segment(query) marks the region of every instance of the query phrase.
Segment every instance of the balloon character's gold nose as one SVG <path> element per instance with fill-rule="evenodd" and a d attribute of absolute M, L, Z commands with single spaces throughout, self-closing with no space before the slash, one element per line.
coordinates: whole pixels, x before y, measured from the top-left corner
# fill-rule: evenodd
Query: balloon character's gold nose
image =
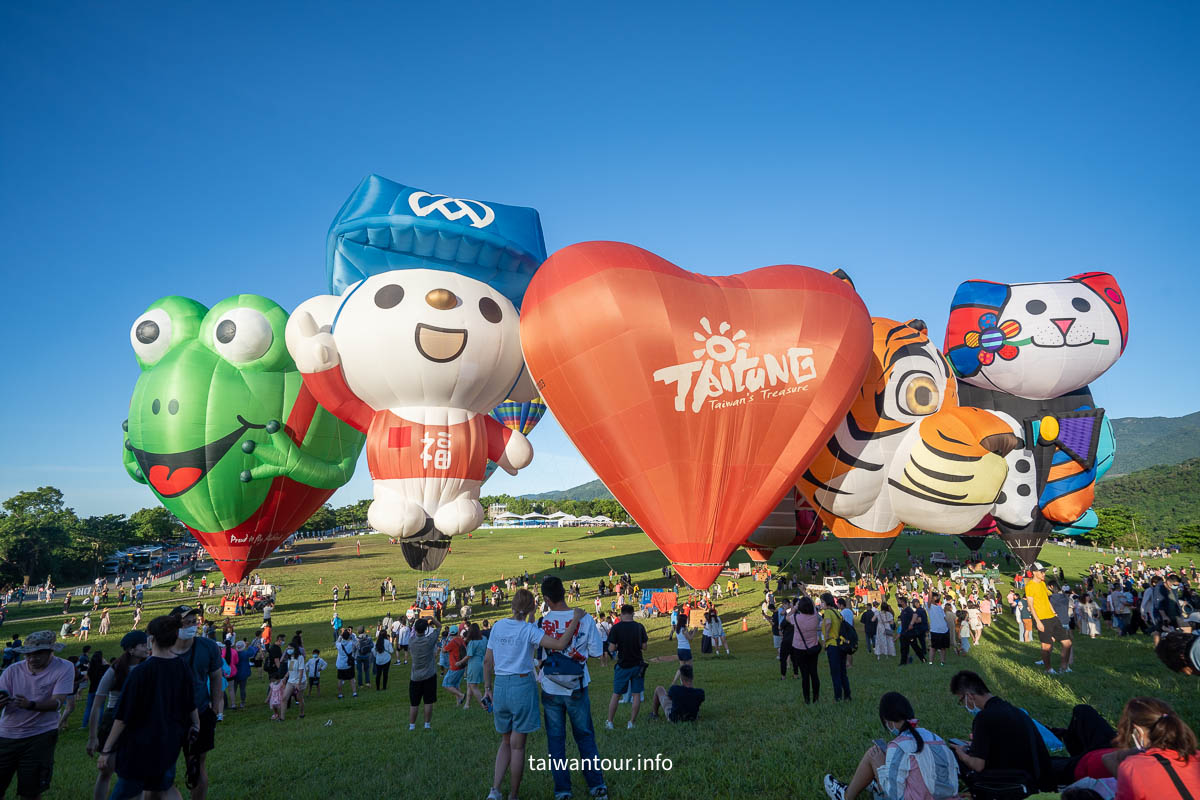
<path fill-rule="evenodd" d="M 427 304 L 433 308 L 440 310 L 448 310 L 455 307 L 458 303 L 458 299 L 455 294 L 446 289 L 438 288 L 429 291 L 425 298 Z"/>

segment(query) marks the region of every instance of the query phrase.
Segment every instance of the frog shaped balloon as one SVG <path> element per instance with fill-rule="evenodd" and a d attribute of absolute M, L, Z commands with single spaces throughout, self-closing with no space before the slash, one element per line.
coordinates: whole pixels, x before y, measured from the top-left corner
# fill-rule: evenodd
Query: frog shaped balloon
<path fill-rule="evenodd" d="M 132 326 L 130 339 L 141 370 L 125 425 L 124 464 L 132 479 L 148 484 L 157 497 L 201 542 L 227 578 L 238 582 L 313 514 L 352 474 L 365 437 L 319 406 L 304 384 L 283 340 L 288 313 L 268 298 L 247 294 L 226 298 L 210 310 L 192 299 L 170 295 L 151 304 Z"/>

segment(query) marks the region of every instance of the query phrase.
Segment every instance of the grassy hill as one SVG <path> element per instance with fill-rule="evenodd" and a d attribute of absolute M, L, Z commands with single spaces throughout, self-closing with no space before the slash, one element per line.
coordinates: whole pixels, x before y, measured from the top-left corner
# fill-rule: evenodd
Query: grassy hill
<path fill-rule="evenodd" d="M 1178 464 L 1190 459 L 1200 458 L 1200 411 L 1183 417 L 1117 418 L 1112 419 L 1117 445 L 1116 460 L 1106 479 L 1110 479 L 1154 466 Z"/>
<path fill-rule="evenodd" d="M 536 494 L 521 495 L 523 498 L 531 500 L 574 500 L 587 501 L 603 499 L 614 499 L 613 495 L 601 481 L 599 479 L 567 489 Z"/>
<path fill-rule="evenodd" d="M 1174 532 L 1181 524 L 1200 522 L 1200 458 L 1194 458 L 1178 464 L 1156 466 L 1114 479 L 1100 482 L 1097 486 L 1095 506 L 1101 508 L 1119 505 L 1128 507 L 1135 512 L 1139 529 L 1151 532 Z"/>
<path fill-rule="evenodd" d="M 825 657 L 820 659 L 821 702 L 804 706 L 798 680 L 781 681 L 768 627 L 758 613 L 762 585 L 743 578 L 740 597 L 726 599 L 720 607 L 733 655 L 701 655 L 696 640 L 696 684 L 707 692 L 698 723 L 681 725 L 649 720 L 646 707 L 633 730 L 624 729 L 630 707 L 620 706 L 614 732 L 602 728 L 612 684 L 612 670 L 592 661 L 590 698 L 601 757 L 613 759 L 671 758 L 672 771 L 609 770 L 605 776 L 613 797 L 670 800 L 677 798 L 822 798 L 821 777 L 828 770 L 847 778 L 874 737 L 884 736 L 875 710 L 881 693 L 894 689 L 910 697 L 924 726 L 943 736 L 967 737 L 972 721 L 947 692 L 951 675 L 961 667 L 978 671 L 996 691 L 1051 726 L 1065 726 L 1075 703 L 1088 702 L 1114 723 L 1125 700 L 1135 693 L 1167 698 L 1186 720 L 1200 719 L 1200 699 L 1190 678 L 1170 673 L 1153 658 L 1148 637 L 1119 638 L 1108 628 L 1098 640 L 1078 639 L 1074 673 L 1050 678 L 1034 666 L 1038 645 L 1017 643 L 1012 616 L 1005 612 L 969 655 L 948 655 L 946 667 L 918 665 L 900 669 L 895 658 L 879 661 L 860 648 L 849 671 L 854 702 L 834 707 Z M 473 702 L 469 710 L 455 708 L 452 697 L 440 689 L 431 731 L 407 732 L 409 666 L 392 666 L 389 689 L 338 700 L 335 671 L 326 670 L 319 697 L 310 698 L 304 720 L 291 708 L 284 724 L 268 722 L 267 685 L 257 669 L 249 684 L 246 710 L 227 711 L 208 759 L 214 799 L 240 797 L 324 798 L 348 779 L 357 787 L 392 787 L 405 796 L 430 792 L 448 800 L 486 796 L 499 737 L 489 716 Z M 259 572 L 281 587 L 275 629 L 289 636 L 302 629 L 305 645 L 331 660 L 331 584 L 351 583 L 353 597 L 336 608 L 347 624 L 369 626 L 411 602 L 417 577 L 384 535 L 301 543 L 295 551 L 303 563 L 289 567 L 272 558 Z M 581 529 L 478 530 L 469 538 L 459 537 L 439 574 L 456 587 L 485 587 L 502 575 L 546 574 L 555 558 L 568 559 L 561 578 L 580 581 L 584 593 L 579 605 L 592 610 L 597 581 L 610 567 L 628 572 L 644 587 L 662 586 L 663 557 L 641 532 L 608 530 L 589 537 Z M 76 709 L 58 742 L 53 782 L 45 800 L 86 797 L 96 773 Z M 649 619 L 646 689 L 669 684 L 676 667 L 667 619 Z M 57 606 L 26 602 L 4 624 L 5 635 L 60 626 Z M 1041 560 L 1062 567 L 1073 584 L 1097 555 L 1048 545 Z M 947 549 L 945 536 L 904 536 L 897 542 L 893 560 Z M 90 644 L 111 658 L 130 622 L 129 606 L 116 610 L 110 636 L 92 635 Z M 521 797 L 548 798 L 553 794 L 549 773 L 527 768 Z M 180 602 L 180 595 L 157 587 L 147 595 L 146 620 Z M 792 567 L 805 558 L 823 559 L 841 552 L 836 540 L 802 547 Z M 397 604 L 379 601 L 377 585 L 388 574 L 396 579 L 402 597 Z M 544 729 L 530 735 L 526 754 L 539 759 L 547 755 Z M 235 618 L 237 636 L 251 636 L 260 615 Z M 477 616 L 494 620 L 509 611 L 475 604 Z M 584 796 L 582 776 L 574 773 L 575 797 Z M 71 640 L 62 655 L 78 654 L 81 643 Z M 775 557 L 788 561 L 796 549 L 782 548 Z"/>

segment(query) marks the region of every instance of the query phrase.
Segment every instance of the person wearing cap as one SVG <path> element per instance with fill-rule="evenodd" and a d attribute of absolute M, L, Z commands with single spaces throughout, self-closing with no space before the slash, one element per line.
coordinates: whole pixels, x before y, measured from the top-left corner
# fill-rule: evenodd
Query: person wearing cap
<path fill-rule="evenodd" d="M 465 625 L 461 636 L 458 625 L 451 625 L 449 630 L 448 638 L 442 648 L 446 658 L 448 667 L 441 686 L 456 697 L 456 706 L 462 705 L 468 696 L 460 688 L 467 664 L 465 635 L 466 631 Z"/>
<path fill-rule="evenodd" d="M 73 696 L 75 669 L 71 663 L 54 655 L 65 646 L 57 641 L 53 631 L 38 631 L 30 634 L 16 651 L 26 657 L 0 673 L 0 774 L 0 797 L 4 796 L 15 775 L 17 782 L 17 796 L 25 800 L 39 799 L 49 787 L 52 778 L 55 748 L 61 723 L 59 713 Z"/>
<path fill-rule="evenodd" d="M 1025 584 L 1025 595 L 1030 607 L 1030 612 L 1041 643 L 1042 659 L 1038 664 L 1042 665 L 1048 675 L 1059 674 L 1051 665 L 1051 659 L 1053 643 L 1057 640 L 1061 645 L 1061 672 L 1071 673 L 1072 645 L 1070 634 L 1060 621 L 1058 616 L 1050 601 L 1050 594 L 1045 581 L 1045 567 L 1039 562 L 1035 562 L 1031 567 L 1032 576 Z"/>
<path fill-rule="evenodd" d="M 194 704 L 199 716 L 199 733 L 187 749 L 188 761 L 187 780 L 192 800 L 206 799 L 209 781 L 206 769 L 206 754 L 215 747 L 215 726 L 223 713 L 222 660 L 219 647 L 215 641 L 197 635 L 198 610 L 186 605 L 181 605 L 172 610 L 169 616 L 174 617 L 179 624 L 179 631 L 171 649 L 190 670 L 193 682 Z"/>
<path fill-rule="evenodd" d="M 132 671 L 125 683 L 114 717 L 112 729 L 98 752 L 97 768 L 103 770 L 115 768 L 118 779 L 111 800 L 158 799 L 179 795 L 174 790 L 176 763 L 186 740 L 194 740 L 200 733 L 200 720 L 190 679 L 191 667 L 174 650 L 180 629 L 178 616 L 158 616 L 146 626 L 152 656 Z M 193 772 L 193 761 L 189 759 L 189 773 Z"/>
<path fill-rule="evenodd" d="M 122 654 L 110 664 L 98 684 L 89 721 L 89 736 L 86 751 L 89 756 L 95 756 L 111 731 L 116 710 L 125 682 L 132 668 L 146 659 L 150 652 L 146 632 L 135 630 L 126 634 L 121 640 Z M 111 764 L 107 769 L 100 769 L 93 792 L 93 798 L 107 798 L 110 780 L 114 770 Z"/>

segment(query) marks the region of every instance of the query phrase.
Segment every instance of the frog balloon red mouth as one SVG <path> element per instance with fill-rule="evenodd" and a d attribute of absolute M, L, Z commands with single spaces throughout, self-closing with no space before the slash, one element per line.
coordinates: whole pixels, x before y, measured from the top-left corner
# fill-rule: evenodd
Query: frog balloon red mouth
<path fill-rule="evenodd" d="M 188 491 L 200 482 L 211 468 L 215 466 L 248 429 L 262 429 L 267 426 L 251 423 L 238 414 L 237 419 L 242 426 L 217 440 L 186 451 L 165 454 L 153 453 L 129 446 L 142 472 L 156 493 L 165 498 L 176 497 Z"/>

